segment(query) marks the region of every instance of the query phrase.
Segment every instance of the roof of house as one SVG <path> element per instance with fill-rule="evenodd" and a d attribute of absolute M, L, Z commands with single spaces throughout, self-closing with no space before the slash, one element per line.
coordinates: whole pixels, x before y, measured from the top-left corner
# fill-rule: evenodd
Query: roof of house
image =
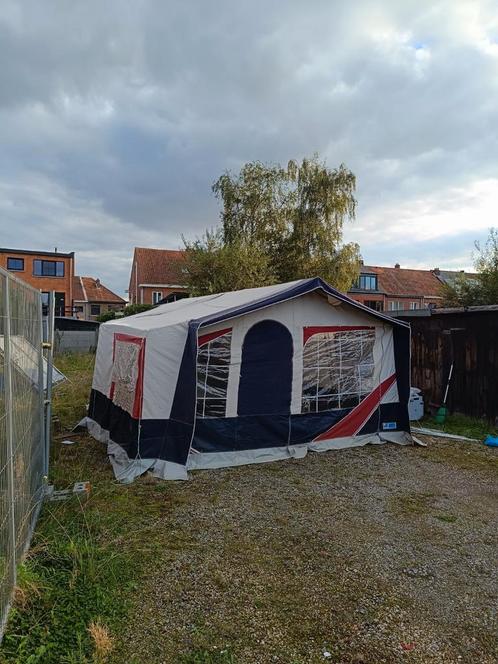
<path fill-rule="evenodd" d="M 96 303 L 113 303 L 126 304 L 125 300 L 102 284 L 99 279 L 83 276 L 75 276 L 73 279 L 73 300 Z"/>
<path fill-rule="evenodd" d="M 56 251 L 42 251 L 17 249 L 7 248 L 0 248 L 0 253 L 28 255 L 40 255 L 53 257 L 58 258 L 74 258 L 74 252 L 67 253 Z"/>
<path fill-rule="evenodd" d="M 429 270 L 415 269 L 408 269 L 396 267 L 364 266 L 361 267 L 361 274 L 369 273 L 378 275 L 378 292 L 382 292 L 389 296 L 426 296 L 441 297 L 441 282 L 433 272 Z"/>
<path fill-rule="evenodd" d="M 159 249 L 135 247 L 134 254 L 134 264 L 136 264 L 137 270 L 136 281 L 138 285 L 142 285 L 183 286 L 185 279 L 183 272 L 184 262 L 184 250 L 179 250 Z"/>
<path fill-rule="evenodd" d="M 464 277 L 470 280 L 476 280 L 480 276 L 476 273 L 466 272 L 463 270 L 459 271 L 443 270 L 438 269 L 440 268 L 435 268 L 433 272 L 438 277 L 440 281 L 446 284 L 454 285 L 457 279 Z"/>

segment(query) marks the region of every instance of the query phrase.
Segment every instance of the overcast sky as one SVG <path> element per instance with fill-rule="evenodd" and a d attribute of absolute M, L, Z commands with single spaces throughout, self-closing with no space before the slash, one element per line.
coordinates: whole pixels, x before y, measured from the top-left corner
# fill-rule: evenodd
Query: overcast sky
<path fill-rule="evenodd" d="M 371 264 L 455 268 L 470 268 L 473 240 L 486 238 L 489 227 L 498 225 L 498 0 L 391 1 L 285 0 L 154 0 L 1 1 L 0 23 L 0 247 L 76 251 L 77 273 L 99 277 L 121 295 L 127 287 L 133 246 L 182 247 L 181 234 L 193 237 L 218 222 L 219 209 L 210 185 L 226 169 L 237 170 L 249 159 L 282 163 L 318 152 L 331 168 L 343 162 L 357 175 L 358 214 L 345 236 L 359 242 L 365 261 Z"/>

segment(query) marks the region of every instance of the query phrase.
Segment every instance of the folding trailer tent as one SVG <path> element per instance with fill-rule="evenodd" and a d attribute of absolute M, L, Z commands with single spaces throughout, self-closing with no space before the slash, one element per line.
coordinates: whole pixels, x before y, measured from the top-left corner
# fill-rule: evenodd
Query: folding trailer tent
<path fill-rule="evenodd" d="M 410 326 L 367 308 L 335 290 L 316 277 L 279 285 L 179 300 L 133 316 L 101 324 L 87 424 L 92 436 L 108 444 L 108 451 L 117 478 L 127 482 L 147 470 L 164 479 L 186 479 L 188 469 L 214 468 L 303 456 L 310 450 L 320 451 L 388 441 L 404 444 L 411 443 L 408 412 L 410 385 Z"/>

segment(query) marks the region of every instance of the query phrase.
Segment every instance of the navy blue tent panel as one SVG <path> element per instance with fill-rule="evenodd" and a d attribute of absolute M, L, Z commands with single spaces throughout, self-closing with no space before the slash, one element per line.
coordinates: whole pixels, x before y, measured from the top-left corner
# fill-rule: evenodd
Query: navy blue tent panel
<path fill-rule="evenodd" d="M 283 324 L 269 319 L 256 324 L 246 333 L 242 348 L 242 356 L 238 398 L 238 416 L 244 416 L 251 415 L 290 414 L 292 387 L 292 371 L 293 343 L 291 333 Z"/>

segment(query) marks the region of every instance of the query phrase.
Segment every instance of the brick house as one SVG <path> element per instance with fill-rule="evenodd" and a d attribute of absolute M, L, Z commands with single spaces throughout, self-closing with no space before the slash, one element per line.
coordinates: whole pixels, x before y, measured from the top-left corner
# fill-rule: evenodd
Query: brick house
<path fill-rule="evenodd" d="M 434 270 L 408 269 L 402 268 L 397 264 L 393 267 L 366 266 L 362 264 L 359 278 L 348 293 L 352 298 L 378 311 L 391 311 L 412 310 L 430 308 L 441 306 L 443 300 L 442 289 L 442 282 Z"/>
<path fill-rule="evenodd" d="M 123 309 L 126 305 L 126 301 L 102 284 L 99 279 L 89 277 L 75 276 L 73 280 L 73 296 L 74 314 L 78 319 L 87 320 L 96 320 L 98 316 L 108 311 L 113 310 L 118 311 Z"/>
<path fill-rule="evenodd" d="M 156 304 L 163 300 L 172 301 L 188 296 L 188 291 L 184 282 L 184 251 L 178 250 L 158 249 L 135 247 L 128 291 L 130 304 Z"/>
<path fill-rule="evenodd" d="M 42 292 L 44 304 L 48 302 L 48 292 L 55 291 L 55 315 L 60 316 L 72 316 L 74 264 L 74 252 L 64 253 L 56 251 L 52 252 L 42 252 L 14 249 L 0 248 L 0 266 Z"/>

